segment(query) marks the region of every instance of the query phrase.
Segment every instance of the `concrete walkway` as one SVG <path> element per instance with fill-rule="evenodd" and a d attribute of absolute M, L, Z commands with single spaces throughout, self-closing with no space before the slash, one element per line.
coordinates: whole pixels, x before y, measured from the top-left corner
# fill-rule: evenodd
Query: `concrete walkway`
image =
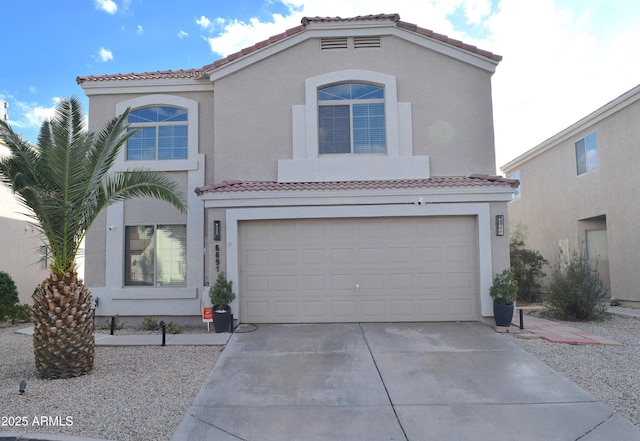
<path fill-rule="evenodd" d="M 621 345 L 621 344 L 613 340 L 592 334 L 567 325 L 563 323 L 544 319 L 533 316 L 525 315 L 524 320 L 524 330 L 536 336 L 555 343 L 574 344 L 580 345 L 587 344 Z M 519 326 L 519 318 L 514 315 L 513 326 Z"/>
<path fill-rule="evenodd" d="M 121 335 L 116 332 L 114 335 L 98 333 L 94 333 L 95 337 L 96 346 L 153 346 L 162 344 L 162 336 L 160 332 L 156 334 L 150 335 L 146 334 L 142 335 L 138 334 L 132 335 Z M 225 345 L 232 334 L 228 333 L 216 333 L 212 331 L 211 332 L 200 334 L 165 334 L 165 345 Z M 16 331 L 16 332 L 28 335 L 33 335 L 33 327 L 29 327 Z"/>
<path fill-rule="evenodd" d="M 501 439 L 529 441 L 552 440 L 640 440 L 640 431 L 609 407 L 525 351 L 481 323 L 352 324 L 279 325 L 261 325 L 256 332 L 233 335 L 172 438 L 173 441 L 192 440 L 230 441 L 331 440 L 479 441 Z"/>

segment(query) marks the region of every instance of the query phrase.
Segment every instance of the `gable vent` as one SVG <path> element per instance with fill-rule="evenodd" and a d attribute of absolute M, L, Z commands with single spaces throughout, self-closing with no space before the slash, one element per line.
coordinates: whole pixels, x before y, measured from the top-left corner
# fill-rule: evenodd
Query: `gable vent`
<path fill-rule="evenodd" d="M 361 48 L 380 48 L 381 44 L 381 40 L 379 36 L 373 37 L 354 37 L 354 48 L 358 49 Z"/>
<path fill-rule="evenodd" d="M 348 41 L 346 37 L 340 37 L 336 38 L 321 38 L 321 50 L 342 49 L 347 49 L 348 45 Z"/>

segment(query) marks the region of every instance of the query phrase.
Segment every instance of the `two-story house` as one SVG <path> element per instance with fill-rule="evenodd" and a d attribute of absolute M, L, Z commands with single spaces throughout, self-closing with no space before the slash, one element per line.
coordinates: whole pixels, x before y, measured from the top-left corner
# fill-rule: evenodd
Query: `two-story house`
<path fill-rule="evenodd" d="M 80 77 L 76 79 L 90 99 L 89 126 L 94 130 L 129 107 L 131 128 L 138 130 L 123 151 L 117 169 L 139 166 L 165 171 L 181 182 L 188 195 L 188 216 L 156 201 L 133 200 L 111 206 L 86 236 L 86 282 L 100 299 L 97 314 L 195 316 L 208 304 L 207 287 L 222 270 L 234 284 L 237 297 L 231 308 L 241 322 L 439 321 L 474 320 L 493 315 L 489 291 L 493 275 L 509 266 L 507 206 L 518 182 L 494 176 L 495 165 L 491 78 L 501 57 L 400 20 L 399 15 L 376 15 L 352 18 L 305 18 L 298 26 L 199 69 Z"/>
<path fill-rule="evenodd" d="M 556 262 L 560 251 L 566 254 L 583 246 L 589 258 L 595 263 L 612 297 L 632 306 L 640 306 L 640 275 L 637 268 L 638 252 L 640 245 L 637 223 L 640 213 L 640 207 L 632 190 L 640 184 L 634 168 L 640 163 L 638 140 L 640 136 L 640 86 L 637 86 L 530 150 L 501 167 L 505 175 L 522 180 L 522 189 L 509 205 L 509 214 L 512 222 L 521 222 L 527 226 L 527 246 L 537 250 L 552 263 Z"/>

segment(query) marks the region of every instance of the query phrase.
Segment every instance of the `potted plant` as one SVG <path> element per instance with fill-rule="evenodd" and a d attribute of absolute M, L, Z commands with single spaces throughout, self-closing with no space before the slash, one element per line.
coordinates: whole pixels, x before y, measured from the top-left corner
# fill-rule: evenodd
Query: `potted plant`
<path fill-rule="evenodd" d="M 217 333 L 228 331 L 232 325 L 231 320 L 231 309 L 229 305 L 235 298 L 235 294 L 233 292 L 232 281 L 228 281 L 224 272 L 220 272 L 217 277 L 215 284 L 210 288 L 209 293 L 210 299 L 213 306 L 214 322 L 214 328 Z"/>
<path fill-rule="evenodd" d="M 490 289 L 490 294 L 494 302 L 494 317 L 497 326 L 506 327 L 511 326 L 514 310 L 515 303 L 517 296 L 518 284 L 514 277 L 510 268 L 506 268 L 502 273 L 495 275 L 492 285 Z"/>

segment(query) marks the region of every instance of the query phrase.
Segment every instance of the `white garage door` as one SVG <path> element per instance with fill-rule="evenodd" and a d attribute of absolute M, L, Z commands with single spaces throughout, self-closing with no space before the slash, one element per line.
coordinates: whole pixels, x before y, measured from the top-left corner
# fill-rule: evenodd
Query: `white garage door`
<path fill-rule="evenodd" d="M 475 217 L 439 217 L 276 220 L 244 221 L 239 223 L 239 285 L 240 319 L 246 323 L 281 323 L 431 321 L 477 320 L 479 307 L 477 240 Z"/>

